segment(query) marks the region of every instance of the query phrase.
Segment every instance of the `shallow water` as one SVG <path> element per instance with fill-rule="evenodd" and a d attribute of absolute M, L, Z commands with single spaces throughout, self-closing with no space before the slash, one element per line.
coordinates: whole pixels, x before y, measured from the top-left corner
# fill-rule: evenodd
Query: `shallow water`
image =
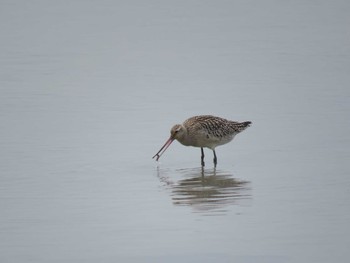
<path fill-rule="evenodd" d="M 214 169 L 210 170 L 206 170 L 202 168 L 186 169 L 180 169 L 173 172 L 158 168 L 157 175 L 164 186 L 170 193 L 174 205 L 184 206 L 188 206 L 192 208 L 194 212 L 202 213 L 208 215 L 224 215 L 230 210 L 232 205 L 244 204 L 243 200 L 249 200 L 251 196 L 249 189 L 249 182 L 236 179 L 232 174 Z M 175 173 L 180 175 L 180 179 L 177 181 L 173 181 L 174 177 L 170 175 Z"/>
<path fill-rule="evenodd" d="M 348 33 L 350 3 L 344 1 L 294 2 L 289 4 L 273 1 L 217 1 L 213 2 L 193 1 L 91 1 L 87 2 L 3 1 L 0 18 L 0 93 L 0 262 L 214 262 L 345 262 L 349 261 L 350 181 L 349 119 L 350 105 L 350 41 Z M 253 125 L 228 144 L 217 148 L 218 168 L 213 168 L 211 150 L 205 149 L 206 168 L 200 168 L 200 150 L 174 142 L 157 163 L 151 159 L 168 137 L 171 126 L 196 114 L 211 114 L 238 121 L 252 120 Z"/>

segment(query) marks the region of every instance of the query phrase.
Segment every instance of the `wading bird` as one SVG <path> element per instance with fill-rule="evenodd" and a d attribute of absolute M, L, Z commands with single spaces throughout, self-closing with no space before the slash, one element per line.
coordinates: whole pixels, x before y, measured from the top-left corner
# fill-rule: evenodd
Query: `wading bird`
<path fill-rule="evenodd" d="M 184 124 L 177 124 L 173 126 L 170 132 L 170 137 L 157 153 L 152 158 L 156 158 L 157 161 L 175 139 L 185 146 L 201 147 L 201 165 L 204 166 L 204 147 L 211 149 L 214 155 L 214 165 L 216 168 L 217 162 L 217 158 L 215 150 L 216 147 L 227 143 L 233 140 L 234 136 L 246 129 L 251 123 L 250 121 L 240 122 L 231 121 L 226 119 L 209 115 L 193 116 L 182 123 Z"/>

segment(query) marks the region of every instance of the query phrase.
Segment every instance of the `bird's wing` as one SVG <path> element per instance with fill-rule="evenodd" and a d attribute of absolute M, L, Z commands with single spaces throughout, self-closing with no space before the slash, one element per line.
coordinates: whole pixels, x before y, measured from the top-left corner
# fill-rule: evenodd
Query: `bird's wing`
<path fill-rule="evenodd" d="M 187 128 L 188 132 L 194 134 L 192 133 L 199 134 L 197 133 L 204 134 L 210 136 L 217 137 L 218 139 L 224 136 L 230 135 L 234 130 L 232 128 L 230 124 L 230 122 L 225 119 L 208 115 L 203 115 L 201 116 L 196 116 L 189 119 L 184 122 L 184 126 Z"/>

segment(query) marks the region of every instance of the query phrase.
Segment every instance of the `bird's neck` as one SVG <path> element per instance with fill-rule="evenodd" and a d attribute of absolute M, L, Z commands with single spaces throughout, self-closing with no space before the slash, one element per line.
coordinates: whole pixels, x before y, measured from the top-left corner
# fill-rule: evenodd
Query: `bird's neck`
<path fill-rule="evenodd" d="M 187 129 L 183 126 L 182 126 L 184 131 L 179 138 L 176 139 L 182 144 L 186 146 L 190 146 L 193 145 L 194 142 L 193 141 L 189 135 Z"/>

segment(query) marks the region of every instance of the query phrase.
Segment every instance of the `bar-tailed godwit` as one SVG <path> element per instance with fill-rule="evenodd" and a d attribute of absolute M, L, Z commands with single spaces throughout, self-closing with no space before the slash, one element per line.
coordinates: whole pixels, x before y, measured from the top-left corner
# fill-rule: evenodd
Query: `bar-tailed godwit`
<path fill-rule="evenodd" d="M 183 124 L 177 124 L 173 126 L 170 132 L 170 137 L 157 153 L 153 156 L 158 161 L 161 156 L 175 139 L 185 146 L 201 147 L 201 165 L 204 166 L 204 147 L 211 149 L 214 155 L 214 165 L 216 168 L 217 162 L 217 158 L 215 150 L 216 147 L 227 143 L 233 140 L 234 136 L 246 129 L 251 123 L 250 121 L 240 122 L 230 121 L 223 118 L 207 115 L 201 115 L 192 117 L 184 121 Z"/>

